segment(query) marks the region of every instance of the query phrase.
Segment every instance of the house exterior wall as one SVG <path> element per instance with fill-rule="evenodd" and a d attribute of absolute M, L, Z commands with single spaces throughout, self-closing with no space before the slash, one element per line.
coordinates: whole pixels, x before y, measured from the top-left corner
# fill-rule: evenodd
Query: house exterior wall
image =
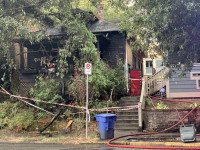
<path fill-rule="evenodd" d="M 115 68 L 117 64 L 117 58 L 119 58 L 121 59 L 123 63 L 125 63 L 125 59 L 126 45 L 126 40 L 123 34 L 122 34 L 118 32 L 111 32 L 113 33 L 108 33 L 109 44 L 108 42 L 107 45 L 104 45 L 104 42 L 100 43 L 100 47 L 101 59 L 103 59 L 110 67 Z"/>
<path fill-rule="evenodd" d="M 187 72 L 185 77 L 179 78 L 179 76 L 178 76 L 181 72 L 181 70 L 176 70 L 176 73 L 172 75 L 172 76 L 169 80 L 167 86 L 168 86 L 167 97 L 170 98 L 175 98 L 192 97 L 200 97 L 200 90 L 199 86 L 200 82 L 200 74 L 198 77 L 198 73 L 200 73 L 200 69 L 200 64 L 194 64 L 193 68 L 192 68 L 191 72 Z"/>

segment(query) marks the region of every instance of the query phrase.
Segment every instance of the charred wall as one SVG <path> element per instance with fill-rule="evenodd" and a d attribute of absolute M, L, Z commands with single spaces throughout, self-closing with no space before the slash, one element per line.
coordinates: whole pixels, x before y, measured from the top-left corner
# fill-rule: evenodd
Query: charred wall
<path fill-rule="evenodd" d="M 118 32 L 109 32 L 107 33 L 102 33 L 97 36 L 97 38 L 99 45 L 100 58 L 106 62 L 109 66 L 113 68 L 116 67 L 118 57 L 119 58 L 122 60 L 123 64 L 125 60 L 126 48 L 126 40 L 124 35 Z"/>

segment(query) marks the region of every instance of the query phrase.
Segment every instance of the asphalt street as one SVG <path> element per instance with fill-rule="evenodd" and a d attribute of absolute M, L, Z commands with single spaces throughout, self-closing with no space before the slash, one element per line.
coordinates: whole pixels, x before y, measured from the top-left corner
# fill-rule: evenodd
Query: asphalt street
<path fill-rule="evenodd" d="M 126 148 L 117 148 L 109 147 L 105 144 L 65 144 L 67 145 L 63 144 L 27 144 L 9 143 L 0 143 L 0 150 L 130 150 Z M 135 148 L 134 150 L 136 150 Z"/>

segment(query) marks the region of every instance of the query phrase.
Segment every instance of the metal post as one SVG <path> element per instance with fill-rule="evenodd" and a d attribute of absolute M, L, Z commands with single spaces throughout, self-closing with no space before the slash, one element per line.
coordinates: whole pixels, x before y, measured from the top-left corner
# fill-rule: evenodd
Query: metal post
<path fill-rule="evenodd" d="M 86 85 L 86 139 L 88 136 L 88 74 L 85 76 L 87 76 Z"/>

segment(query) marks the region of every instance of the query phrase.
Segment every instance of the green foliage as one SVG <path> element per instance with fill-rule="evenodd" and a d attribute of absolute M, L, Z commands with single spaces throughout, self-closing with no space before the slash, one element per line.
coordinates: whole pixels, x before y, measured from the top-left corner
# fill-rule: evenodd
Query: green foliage
<path fill-rule="evenodd" d="M 51 78 L 52 77 L 45 77 L 39 76 L 38 78 L 37 76 L 36 82 L 34 86 L 34 88 L 31 88 L 30 93 L 32 97 L 39 100 L 43 100 L 44 101 L 53 103 L 54 102 L 60 102 L 60 103 L 64 102 L 63 97 L 58 94 L 59 88 L 59 84 L 56 80 Z M 50 104 L 46 104 L 41 102 L 36 102 L 37 105 L 45 109 L 49 110 L 51 107 L 51 105 Z"/>
<path fill-rule="evenodd" d="M 109 99 L 112 92 L 112 98 L 117 98 L 122 95 L 126 94 L 126 81 L 124 77 L 123 65 L 121 61 L 119 60 L 115 69 L 112 69 L 102 61 L 98 60 L 93 65 L 92 74 L 89 78 L 89 99 L 93 100 L 96 99 Z M 78 105 L 84 106 L 85 102 L 85 95 L 86 91 L 85 78 L 81 72 L 79 74 L 75 68 L 75 72 L 72 81 L 67 84 L 68 89 L 67 93 L 69 93 L 69 95 L 74 97 Z"/>
<path fill-rule="evenodd" d="M 122 62 L 119 60 L 118 59 L 117 66 L 115 69 L 112 69 L 108 66 L 102 61 L 97 61 L 94 65 L 93 69 L 92 74 L 93 75 L 89 76 L 89 80 L 91 93 L 91 99 L 102 97 L 102 99 L 108 98 L 110 95 L 113 88 L 114 92 L 114 96 L 117 97 L 117 96 L 125 94 L 126 90 L 126 82 L 124 77 L 123 66 Z"/>
<path fill-rule="evenodd" d="M 19 113 L 17 113 L 12 119 L 9 124 L 9 129 L 14 130 L 17 132 L 19 132 L 23 130 L 27 130 L 28 128 L 32 126 L 35 121 L 34 118 L 34 114 L 33 112 L 29 110 L 30 111 L 26 111 Z"/>
<path fill-rule="evenodd" d="M 134 50 L 146 52 L 154 50 L 159 54 L 164 57 L 164 62 L 167 67 L 180 67 L 183 63 L 186 71 L 191 68 L 191 64 L 198 61 L 200 55 L 199 51 L 200 43 L 198 42 L 199 36 L 199 26 L 200 6 L 200 1 L 190 0 L 135 0 L 132 6 L 124 4 L 128 1 L 110 0 L 116 7 L 116 9 L 120 9 L 124 10 L 121 16 L 121 20 L 120 24 L 122 30 L 127 32 L 127 36 L 133 38 L 133 42 Z M 173 61 L 167 58 L 172 57 Z"/>
<path fill-rule="evenodd" d="M 161 101 L 158 103 L 157 104 L 155 108 L 158 109 L 168 109 L 168 106 L 166 105 Z"/>
<path fill-rule="evenodd" d="M 75 77 L 72 77 L 71 81 L 68 82 L 67 85 L 68 90 L 66 92 L 70 95 L 68 96 L 73 96 L 75 100 L 75 102 L 74 103 L 81 106 L 85 106 L 85 98 L 86 90 L 85 77 L 80 73 L 79 73 L 77 69 L 75 69 L 74 76 Z"/>
<path fill-rule="evenodd" d="M 151 104 L 150 98 L 146 98 L 146 102 L 145 100 L 147 106 L 150 106 Z"/>
<path fill-rule="evenodd" d="M 191 110 L 192 109 L 196 107 L 198 104 L 197 103 L 193 103 L 191 104 L 190 105 Z"/>
<path fill-rule="evenodd" d="M 37 112 L 36 117 L 37 115 L 37 120 L 47 118 L 48 117 L 47 113 L 43 112 Z"/>
<path fill-rule="evenodd" d="M 14 58 L 14 52 L 12 51 L 13 43 L 14 38 L 18 43 L 23 45 L 23 40 L 27 40 L 32 44 L 36 42 L 39 43 L 43 38 L 50 39 L 47 35 L 43 35 L 37 32 L 30 31 L 30 28 L 35 27 L 40 29 L 38 30 L 43 30 L 49 27 L 49 26 L 53 26 L 59 29 L 64 29 L 67 34 L 67 36 L 64 47 L 61 48 L 65 51 L 65 54 L 60 54 L 57 61 L 58 65 L 58 69 L 57 76 L 63 78 L 67 72 L 68 62 L 66 58 L 73 58 L 76 66 L 80 67 L 84 63 L 82 62 L 90 61 L 92 62 L 96 60 L 97 52 L 94 43 L 96 40 L 95 36 L 89 31 L 87 30 L 86 23 L 94 17 L 90 13 L 80 14 L 73 13 L 72 10 L 74 1 L 56 0 L 58 1 L 50 0 L 45 0 L 41 1 L 37 0 L 31 2 L 26 0 L 16 1 L 9 0 L 0 2 L 1 9 L 0 10 L 0 38 L 0 43 L 1 47 L 0 52 L 1 59 L 5 60 L 4 61 L 0 68 L 7 70 L 7 74 L 11 75 L 13 70 L 16 69 Z M 0 76 L 1 79 L 5 81 L 5 77 Z M 43 50 L 46 51 L 45 47 Z"/>
<path fill-rule="evenodd" d="M 16 114 L 20 113 L 20 112 L 22 109 L 22 105 L 19 103 L 4 102 L 0 104 L 0 128 L 6 128 L 8 125 L 9 127 L 13 119 L 16 115 Z M 27 114 L 23 114 L 24 116 Z M 14 122 L 13 123 L 14 125 Z M 14 130 L 14 127 L 13 128 Z"/>
<path fill-rule="evenodd" d="M 0 104 L 0 118 L 5 118 L 9 116 L 10 117 L 14 116 L 17 112 L 18 113 L 20 108 L 22 108 L 22 105 L 18 104 L 20 103 L 16 103 L 6 102 L 6 101 Z"/>

